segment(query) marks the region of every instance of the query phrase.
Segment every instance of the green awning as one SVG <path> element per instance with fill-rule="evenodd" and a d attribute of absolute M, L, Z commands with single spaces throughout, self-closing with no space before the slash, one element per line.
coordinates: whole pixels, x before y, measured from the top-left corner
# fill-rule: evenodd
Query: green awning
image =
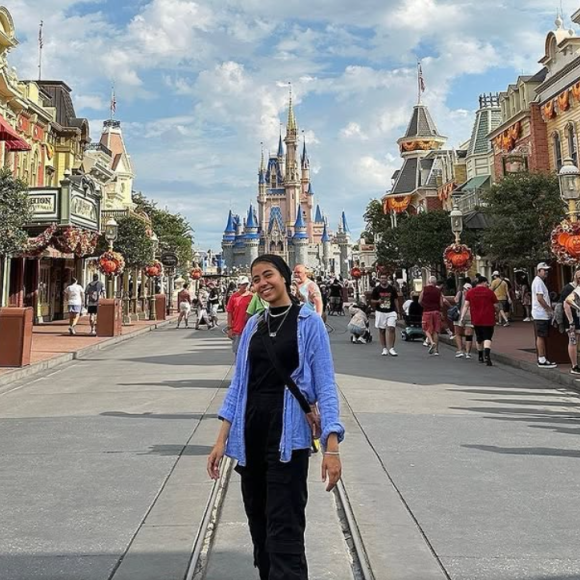
<path fill-rule="evenodd" d="M 483 176 L 477 176 L 472 178 L 463 184 L 457 187 L 457 189 L 452 193 L 461 192 L 466 192 L 473 191 L 484 188 L 488 188 L 490 184 L 490 175 L 485 175 Z"/>

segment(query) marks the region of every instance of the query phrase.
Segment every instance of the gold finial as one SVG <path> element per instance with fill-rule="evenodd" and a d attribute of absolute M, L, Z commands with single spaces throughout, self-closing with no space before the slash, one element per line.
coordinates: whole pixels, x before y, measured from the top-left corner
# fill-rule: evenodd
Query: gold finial
<path fill-rule="evenodd" d="M 293 108 L 292 89 L 292 85 L 289 81 L 289 105 L 288 116 L 287 131 L 290 132 L 290 131 L 297 132 L 297 126 Z"/>

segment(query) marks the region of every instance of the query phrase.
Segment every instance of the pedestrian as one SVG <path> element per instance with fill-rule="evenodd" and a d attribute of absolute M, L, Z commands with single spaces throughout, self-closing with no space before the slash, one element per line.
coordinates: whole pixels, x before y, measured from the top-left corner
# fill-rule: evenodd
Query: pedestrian
<path fill-rule="evenodd" d="M 104 284 L 99 280 L 99 276 L 95 273 L 92 278 L 92 281 L 86 286 L 84 294 L 85 296 L 85 306 L 89 315 L 90 329 L 90 336 L 96 336 L 97 334 L 96 327 L 97 323 L 98 305 L 101 298 L 105 296 L 105 291 Z"/>
<path fill-rule="evenodd" d="M 246 311 L 252 299 L 252 294 L 249 290 L 249 280 L 247 276 L 240 276 L 237 281 L 238 290 L 231 296 L 227 304 L 228 323 L 227 330 L 228 337 L 232 340 L 232 349 L 235 356 L 237 354 L 241 336 L 247 321 Z"/>
<path fill-rule="evenodd" d="M 184 320 L 186 329 L 188 326 L 188 321 L 191 311 L 192 298 L 189 289 L 189 283 L 185 283 L 182 288 L 178 294 L 177 299 L 179 310 L 179 314 L 177 322 L 177 328 L 179 328 L 182 320 Z"/>
<path fill-rule="evenodd" d="M 234 376 L 218 415 L 222 421 L 220 432 L 207 464 L 208 473 L 213 480 L 219 479 L 221 458 L 226 455 L 237 461 L 236 471 L 241 475 L 241 489 L 254 550 L 254 565 L 259 569 L 260 580 L 308 580 L 308 571 L 304 542 L 308 488 L 308 466 L 314 428 L 318 423 L 309 405 L 318 403 L 322 427 L 320 439 L 323 451 L 322 476 L 328 492 L 334 488 L 341 476 L 339 445 L 344 436 L 344 428 L 340 421 L 338 397 L 328 336 L 322 319 L 305 305 L 300 306 L 291 292 L 291 270 L 280 256 L 262 255 L 251 266 L 252 281 L 259 295 L 270 304 L 264 314 L 250 318 L 241 338 Z"/>
<path fill-rule="evenodd" d="M 487 366 L 493 366 L 491 359 L 491 346 L 495 328 L 496 316 L 496 305 L 498 301 L 496 293 L 489 288 L 488 281 L 484 276 L 478 276 L 476 286 L 466 293 L 462 309 L 460 321 L 461 325 L 465 326 L 470 318 L 475 332 L 479 362 L 487 364 Z"/>
<path fill-rule="evenodd" d="M 218 310 L 220 299 L 219 291 L 214 283 L 210 282 L 208 285 L 209 290 L 208 301 L 207 299 L 208 307 L 208 313 L 212 328 L 219 326 L 218 315 Z"/>
<path fill-rule="evenodd" d="M 67 302 L 69 315 L 69 326 L 68 330 L 70 335 L 76 335 L 76 327 L 80 318 L 84 301 L 84 291 L 82 287 L 78 282 L 77 278 L 73 277 L 71 280 L 71 284 L 65 289 L 64 295 Z"/>
<path fill-rule="evenodd" d="M 268 302 L 262 299 L 257 292 L 255 292 L 247 308 L 246 314 L 249 319 L 250 317 L 263 312 L 268 308 Z"/>
<path fill-rule="evenodd" d="M 467 294 L 472 288 L 471 283 L 464 283 L 462 288 L 457 294 L 455 298 L 455 303 L 458 309 L 459 318 L 455 323 L 455 338 L 457 350 L 456 353 L 456 358 L 463 358 L 470 359 L 472 347 L 474 331 L 469 309 L 467 309 L 462 319 L 461 315 Z"/>
<path fill-rule="evenodd" d="M 340 314 L 343 310 L 343 286 L 336 277 L 330 285 L 329 290 L 329 304 L 330 306 L 329 315 Z"/>
<path fill-rule="evenodd" d="M 520 300 L 525 313 L 525 318 L 524 316 L 523 322 L 532 322 L 531 305 L 532 303 L 530 286 L 527 275 L 524 274 L 521 279 L 519 291 L 520 293 Z"/>
<path fill-rule="evenodd" d="M 353 303 L 349 309 L 349 314 L 351 315 L 351 319 L 347 327 L 348 331 L 351 333 L 351 342 L 365 344 L 369 341 L 364 336 L 368 335 L 369 329 L 368 331 L 369 326 L 368 317 L 365 310 L 365 306 L 360 303 Z"/>
<path fill-rule="evenodd" d="M 315 311 L 318 315 L 322 316 L 323 312 L 323 305 L 321 293 L 319 287 L 314 281 L 309 279 L 307 275 L 307 271 L 305 265 L 297 264 L 294 269 L 294 277 L 297 283 L 300 300 L 309 308 Z"/>
<path fill-rule="evenodd" d="M 211 330 L 212 324 L 208 311 L 208 307 L 209 293 L 204 285 L 200 285 L 198 293 L 196 305 L 197 305 L 197 317 L 195 329 L 199 330 L 201 324 L 205 324 L 208 330 Z"/>
<path fill-rule="evenodd" d="M 443 296 L 441 289 L 435 276 L 431 276 L 426 286 L 422 291 L 419 298 L 419 302 L 423 308 L 422 323 L 423 330 L 426 334 L 429 345 L 429 355 L 439 356 L 439 333 L 441 332 L 443 315 L 442 312 L 443 307 L 446 302 Z"/>
<path fill-rule="evenodd" d="M 545 262 L 541 262 L 537 266 L 536 270 L 537 274 L 532 283 L 532 315 L 536 331 L 537 366 L 541 368 L 555 368 L 558 366 L 546 358 L 546 344 L 549 332 L 550 326 L 554 313 L 551 303 L 550 295 L 545 283 L 549 273 L 550 267 Z"/>
<path fill-rule="evenodd" d="M 574 273 L 572 282 L 564 286 L 559 301 L 563 304 L 564 316 L 564 326 L 568 334 L 568 351 L 571 364 L 571 374 L 576 375 L 580 375 L 580 368 L 578 364 L 578 355 L 577 350 L 578 336 L 580 333 L 580 322 L 578 314 L 578 310 L 580 307 L 580 267 L 576 267 Z"/>
<path fill-rule="evenodd" d="M 490 288 L 495 293 L 498 300 L 498 320 L 497 324 L 500 325 L 503 323 L 504 328 L 510 326 L 509 320 L 507 314 L 509 312 L 509 308 L 511 304 L 511 298 L 509 290 L 509 285 L 499 271 L 494 271 L 492 275 L 492 282 Z"/>
<path fill-rule="evenodd" d="M 379 331 L 380 342 L 382 347 L 381 356 L 399 356 L 394 348 L 396 337 L 396 326 L 398 318 L 401 318 L 397 291 L 386 274 L 381 274 L 379 281 L 379 285 L 374 288 L 371 295 L 371 304 L 375 311 L 375 326 Z"/>

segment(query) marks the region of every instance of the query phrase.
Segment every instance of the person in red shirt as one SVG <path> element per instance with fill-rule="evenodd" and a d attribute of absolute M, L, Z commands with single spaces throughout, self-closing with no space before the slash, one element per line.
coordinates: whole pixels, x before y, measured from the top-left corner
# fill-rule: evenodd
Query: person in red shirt
<path fill-rule="evenodd" d="M 492 366 L 491 355 L 491 345 L 495 327 L 497 296 L 489 287 L 488 280 L 484 277 L 480 277 L 477 286 L 469 291 L 466 295 L 461 314 L 460 322 L 462 323 L 467 311 L 469 311 L 476 335 L 476 341 L 478 352 L 479 362 Z"/>
<path fill-rule="evenodd" d="M 227 304 L 228 324 L 228 337 L 233 341 L 232 348 L 235 356 L 237 354 L 240 338 L 245 326 L 247 320 L 246 311 L 253 296 L 249 289 L 249 280 L 247 276 L 242 276 L 237 280 L 238 291 L 232 295 Z"/>
<path fill-rule="evenodd" d="M 438 344 L 439 342 L 439 334 L 441 331 L 442 313 L 442 309 L 446 301 L 441 290 L 437 284 L 437 278 L 434 276 L 430 276 L 428 283 L 420 294 L 419 302 L 423 308 L 422 323 L 422 328 L 426 335 L 429 346 L 429 355 L 439 356 Z"/>

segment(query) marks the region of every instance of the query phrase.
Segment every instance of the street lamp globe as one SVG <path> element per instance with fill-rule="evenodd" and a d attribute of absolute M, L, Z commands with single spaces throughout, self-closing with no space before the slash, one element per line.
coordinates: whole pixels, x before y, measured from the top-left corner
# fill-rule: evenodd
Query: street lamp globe
<path fill-rule="evenodd" d="M 153 232 L 152 233 L 150 237 L 152 243 L 153 253 L 154 258 L 159 245 L 159 239 L 157 235 Z"/>
<path fill-rule="evenodd" d="M 457 235 L 461 234 L 463 230 L 463 214 L 455 202 L 452 210 L 450 213 L 451 224 L 452 232 Z"/>
<path fill-rule="evenodd" d="M 580 171 L 571 158 L 566 158 L 560 170 L 558 176 L 559 180 L 560 192 L 561 197 L 565 202 L 576 201 L 580 198 Z"/>
<path fill-rule="evenodd" d="M 117 239 L 118 235 L 118 224 L 112 216 L 105 224 L 105 238 L 109 244 L 111 248 L 113 244 Z"/>

